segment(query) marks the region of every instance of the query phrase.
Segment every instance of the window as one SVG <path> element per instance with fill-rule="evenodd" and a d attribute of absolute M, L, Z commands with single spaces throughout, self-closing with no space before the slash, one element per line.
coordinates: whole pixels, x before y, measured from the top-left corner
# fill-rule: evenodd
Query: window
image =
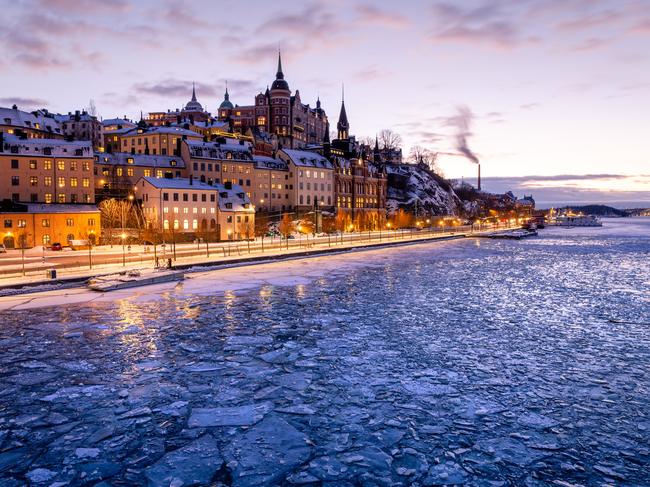
<path fill-rule="evenodd" d="M 163 228 L 166 230 L 170 229 L 169 228 L 169 220 L 165 219 L 163 221 Z"/>
<path fill-rule="evenodd" d="M 70 180 L 70 186 L 73 187 L 77 187 L 78 185 L 78 178 L 76 177 L 71 177 Z"/>
<path fill-rule="evenodd" d="M 13 224 L 13 221 L 10 219 L 5 219 L 4 222 L 4 228 L 12 228 Z"/>
<path fill-rule="evenodd" d="M 37 186 L 38 184 L 38 177 L 36 176 L 30 176 L 30 185 L 33 186 Z"/>
<path fill-rule="evenodd" d="M 163 177 L 163 173 L 162 170 L 157 170 L 156 172 L 156 176 L 157 178 L 161 178 Z"/>
<path fill-rule="evenodd" d="M 74 219 L 72 218 L 67 218 L 66 221 L 66 226 L 70 227 L 74 226 Z"/>
<path fill-rule="evenodd" d="M 197 202 L 198 200 L 198 196 L 195 192 L 193 195 L 192 193 L 192 200 L 193 202 Z"/>
<path fill-rule="evenodd" d="M 47 228 L 51 227 L 50 226 L 50 220 L 48 219 L 42 219 L 42 227 Z"/>
<path fill-rule="evenodd" d="M 120 167 L 119 166 L 116 170 L 116 174 L 119 178 L 120 177 L 123 175 L 123 169 Z"/>
<path fill-rule="evenodd" d="M 189 228 L 189 222 L 188 220 L 184 220 L 183 223 L 183 228 L 184 230 L 188 230 Z"/>
<path fill-rule="evenodd" d="M 48 203 L 52 203 L 52 194 L 50 193 L 46 193 L 45 196 L 45 202 Z"/>
<path fill-rule="evenodd" d="M 19 161 L 17 160 L 12 159 L 11 162 L 11 168 L 14 169 L 19 169 Z"/>
<path fill-rule="evenodd" d="M 127 176 L 128 176 L 132 177 L 134 174 L 134 169 L 132 168 L 127 168 Z"/>
<path fill-rule="evenodd" d="M 227 218 L 227 223 L 231 223 L 233 222 L 233 218 L 232 215 L 228 215 Z"/>
<path fill-rule="evenodd" d="M 58 180 L 58 187 L 65 187 L 65 178 L 63 177 L 59 177 Z"/>
<path fill-rule="evenodd" d="M 169 201 L 169 193 L 163 193 L 163 201 Z"/>
<path fill-rule="evenodd" d="M 48 234 L 44 234 L 42 237 L 42 241 L 43 245 L 49 245 L 51 241 L 50 235 Z"/>
<path fill-rule="evenodd" d="M 37 161 L 35 160 L 30 160 L 29 166 L 30 164 L 30 169 L 37 169 Z"/>
<path fill-rule="evenodd" d="M 84 203 L 91 203 L 91 195 L 87 193 L 84 193 L 83 195 L 83 199 Z"/>
<path fill-rule="evenodd" d="M 179 194 L 177 193 L 173 193 L 173 201 L 179 201 Z"/>
<path fill-rule="evenodd" d="M 77 161 L 70 161 L 70 170 L 75 171 L 77 170 Z"/>
<path fill-rule="evenodd" d="M 22 219 L 18 219 L 17 222 L 17 227 L 20 228 L 26 228 L 26 220 Z"/>
<path fill-rule="evenodd" d="M 95 219 L 93 218 L 89 218 L 87 221 L 87 225 L 90 226 L 95 226 Z"/>
<path fill-rule="evenodd" d="M 58 160 L 57 165 L 58 170 L 65 170 L 65 161 Z"/>
<path fill-rule="evenodd" d="M 198 221 L 197 219 L 193 219 L 192 224 L 192 229 L 194 230 L 198 229 Z"/>
<path fill-rule="evenodd" d="M 151 175 L 151 169 L 144 169 L 144 176 L 146 177 L 150 177 Z"/>
<path fill-rule="evenodd" d="M 90 186 L 90 182 L 89 178 L 85 177 L 82 180 L 82 186 L 87 188 L 88 187 Z"/>
<path fill-rule="evenodd" d="M 52 168 L 52 161 L 50 160 L 47 160 L 43 161 L 43 169 L 47 170 L 51 170 Z"/>
<path fill-rule="evenodd" d="M 82 170 L 85 171 L 89 171 L 90 165 L 88 161 L 83 161 L 82 164 Z"/>
<path fill-rule="evenodd" d="M 183 193 L 182 198 L 183 201 L 186 202 L 188 201 L 188 195 L 187 193 Z"/>
<path fill-rule="evenodd" d="M 19 176 L 12 176 L 11 178 L 11 182 L 12 186 L 19 186 L 20 184 L 20 180 Z"/>
<path fill-rule="evenodd" d="M 32 203 L 36 203 L 38 200 L 38 194 L 34 193 L 30 194 L 30 200 Z"/>
<path fill-rule="evenodd" d="M 66 202 L 66 198 L 65 194 L 59 194 L 58 197 L 58 203 L 64 203 Z"/>

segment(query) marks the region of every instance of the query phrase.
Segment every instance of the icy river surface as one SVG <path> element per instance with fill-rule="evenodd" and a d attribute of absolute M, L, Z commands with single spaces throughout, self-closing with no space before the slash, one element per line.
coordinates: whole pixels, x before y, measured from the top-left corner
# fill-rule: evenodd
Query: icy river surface
<path fill-rule="evenodd" d="M 332 485 L 650 485 L 650 219 L 607 220 L 603 228 L 542 230 L 539 237 L 520 241 L 465 239 L 201 273 L 177 285 L 173 283 L 84 301 L 57 293 L 58 306 L 18 307 L 0 313 L 0 485 Z"/>

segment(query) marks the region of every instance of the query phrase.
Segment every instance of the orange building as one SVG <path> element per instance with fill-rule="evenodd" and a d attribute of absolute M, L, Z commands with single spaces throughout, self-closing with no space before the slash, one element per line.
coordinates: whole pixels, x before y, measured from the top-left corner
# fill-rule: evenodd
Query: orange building
<path fill-rule="evenodd" d="M 0 243 L 4 244 L 6 248 L 29 248 L 37 246 L 48 246 L 54 243 L 60 243 L 67 246 L 73 240 L 88 240 L 97 242 L 101 233 L 100 213 L 95 205 L 49 204 L 25 204 L 5 201 L 0 204 Z"/>

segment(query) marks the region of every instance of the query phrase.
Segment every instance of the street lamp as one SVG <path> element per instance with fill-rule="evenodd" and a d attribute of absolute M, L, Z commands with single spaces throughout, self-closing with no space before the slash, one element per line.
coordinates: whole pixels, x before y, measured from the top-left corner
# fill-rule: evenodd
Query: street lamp
<path fill-rule="evenodd" d="M 127 235 L 124 233 L 121 234 L 121 235 L 123 251 L 123 266 L 125 266 L 125 242 Z"/>

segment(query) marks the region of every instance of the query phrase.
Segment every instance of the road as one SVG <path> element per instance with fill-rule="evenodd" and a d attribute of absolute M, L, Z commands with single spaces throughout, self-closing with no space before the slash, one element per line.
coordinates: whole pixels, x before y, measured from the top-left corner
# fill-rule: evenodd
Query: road
<path fill-rule="evenodd" d="M 0 255 L 0 279 L 23 276 L 44 276 L 46 269 L 57 269 L 59 274 L 85 270 L 109 266 L 140 267 L 153 267 L 157 257 L 160 265 L 164 265 L 169 258 L 175 263 L 189 263 L 193 260 L 215 260 L 247 255 L 251 253 L 271 255 L 286 251 L 294 252 L 298 250 L 367 243 L 378 243 L 389 240 L 412 239 L 435 235 L 440 235 L 492 229 L 486 226 L 475 228 L 465 227 L 410 229 L 375 232 L 352 233 L 315 237 L 308 235 L 303 235 L 288 239 L 272 238 L 257 239 L 249 242 L 243 241 L 206 243 L 177 243 L 175 247 L 171 244 L 152 246 L 135 245 L 122 247 L 121 245 L 95 247 L 90 250 L 80 250 L 74 251 L 67 248 L 61 251 L 44 250 L 40 248 L 26 249 L 23 256 L 21 250 L 12 249 Z"/>

